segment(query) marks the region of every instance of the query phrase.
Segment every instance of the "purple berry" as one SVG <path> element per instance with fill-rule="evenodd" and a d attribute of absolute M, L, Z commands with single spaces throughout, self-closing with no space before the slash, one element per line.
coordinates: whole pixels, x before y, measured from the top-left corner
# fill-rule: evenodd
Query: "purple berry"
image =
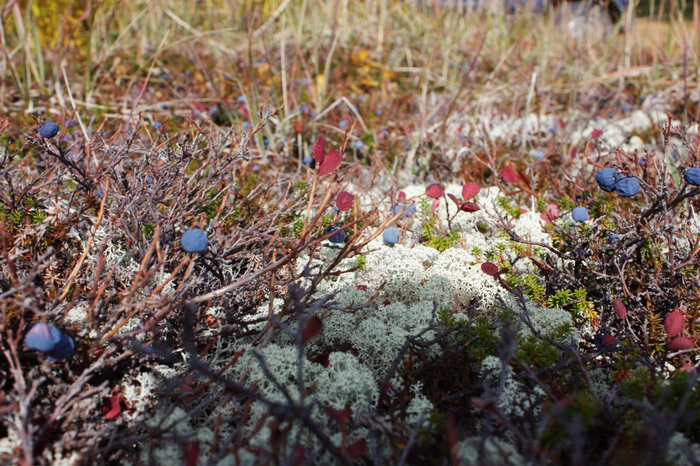
<path fill-rule="evenodd" d="M 44 138 L 53 138 L 58 133 L 59 129 L 58 125 L 50 121 L 45 121 L 42 125 L 39 130 L 39 135 Z"/>
<path fill-rule="evenodd" d="M 338 227 L 337 226 L 332 228 L 329 232 L 336 232 L 336 233 L 328 238 L 328 240 L 332 243 L 344 243 L 345 241 L 346 236 L 345 232 Z"/>
<path fill-rule="evenodd" d="M 639 191 L 640 187 L 639 183 L 637 179 L 633 177 L 625 177 L 618 180 L 615 186 L 615 188 L 620 196 L 625 197 L 631 197 L 636 195 Z"/>
<path fill-rule="evenodd" d="M 182 235 L 181 244 L 184 250 L 189 253 L 200 253 L 206 250 L 208 246 L 208 239 L 206 233 L 202 230 L 198 228 L 194 228 L 187 231 Z"/>
<path fill-rule="evenodd" d="M 577 222 L 584 222 L 588 219 L 589 213 L 588 215 L 588 210 L 584 207 L 575 207 L 572 211 L 572 218 Z"/>
<path fill-rule="evenodd" d="M 410 217 L 415 213 L 417 209 L 415 205 L 410 205 L 402 215 L 400 215 L 399 219 L 402 219 Z M 396 215 L 404 209 L 405 204 L 399 203 L 393 206 L 391 210 L 391 215 Z"/>
<path fill-rule="evenodd" d="M 60 330 L 55 325 L 43 322 L 39 322 L 32 327 L 25 336 L 25 343 L 28 348 L 44 352 L 51 351 L 59 343 L 62 336 Z"/>
<path fill-rule="evenodd" d="M 399 236 L 400 232 L 397 227 L 390 227 L 385 229 L 382 235 L 384 242 L 391 245 L 397 244 L 399 240 Z"/>
<path fill-rule="evenodd" d="M 49 360 L 53 362 L 68 358 L 73 354 L 75 347 L 73 339 L 69 336 L 65 335 L 61 335 L 60 340 L 52 350 L 45 353 Z"/>
<path fill-rule="evenodd" d="M 684 175 L 685 180 L 688 184 L 696 186 L 700 186 L 700 167 L 692 167 L 685 170 Z"/>
<path fill-rule="evenodd" d="M 603 168 L 596 173 L 596 180 L 599 186 L 603 191 L 610 192 L 615 190 L 615 187 L 618 180 L 618 175 L 614 169 L 610 168 Z"/>

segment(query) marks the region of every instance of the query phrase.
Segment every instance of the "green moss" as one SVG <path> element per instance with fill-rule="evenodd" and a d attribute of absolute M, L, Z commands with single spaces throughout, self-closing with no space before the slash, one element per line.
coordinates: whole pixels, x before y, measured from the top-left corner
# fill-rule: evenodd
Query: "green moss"
<path fill-rule="evenodd" d="M 154 229 L 155 226 L 153 222 L 145 222 L 145 223 L 141 225 L 141 231 L 143 238 L 147 240 L 151 238 L 153 233 Z"/>
<path fill-rule="evenodd" d="M 521 209 L 517 206 L 514 203 L 510 198 L 502 196 L 498 196 L 496 199 L 496 203 L 505 211 L 510 215 L 517 219 L 522 213 Z"/>
<path fill-rule="evenodd" d="M 308 186 L 308 182 L 304 180 L 303 180 L 296 182 L 295 188 L 295 192 L 298 196 L 299 195 L 303 193 L 307 190 Z"/>
<path fill-rule="evenodd" d="M 558 361 L 561 356 L 561 351 L 553 345 L 546 341 L 537 337 L 533 333 L 520 340 L 516 353 L 518 357 L 523 363 L 536 370 L 541 370 L 552 366 Z M 562 323 L 553 330 L 549 335 L 553 340 L 561 342 L 566 342 L 573 330 L 571 324 L 567 323 Z"/>

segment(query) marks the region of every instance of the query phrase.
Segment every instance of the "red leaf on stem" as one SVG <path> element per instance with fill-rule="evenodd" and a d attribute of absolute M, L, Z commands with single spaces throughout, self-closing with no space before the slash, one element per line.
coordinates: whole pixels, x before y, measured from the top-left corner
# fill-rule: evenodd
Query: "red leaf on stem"
<path fill-rule="evenodd" d="M 664 322 L 664 328 L 667 333 L 670 337 L 674 337 L 678 335 L 682 331 L 684 324 L 684 318 L 683 314 L 679 311 L 674 311 L 667 316 Z"/>
<path fill-rule="evenodd" d="M 337 410 L 330 406 L 324 406 L 323 408 L 327 416 L 335 422 L 342 427 L 347 421 L 352 414 L 352 409 L 348 408 L 345 408 L 341 410 Z"/>
<path fill-rule="evenodd" d="M 431 205 L 431 210 L 434 211 L 438 208 L 440 203 L 440 199 L 438 198 L 436 199 L 434 199 Z"/>
<path fill-rule="evenodd" d="M 590 137 L 591 140 L 594 140 L 601 136 L 603 133 L 603 131 L 599 129 L 595 128 L 597 129 L 593 129 L 593 130 Z"/>
<path fill-rule="evenodd" d="M 501 170 L 500 174 L 506 182 L 517 185 L 519 182 L 519 178 L 517 173 L 514 169 L 509 166 L 504 166 Z"/>
<path fill-rule="evenodd" d="M 480 210 L 480 208 L 476 203 L 472 202 L 465 202 L 460 206 L 460 210 L 467 212 L 474 212 Z"/>
<path fill-rule="evenodd" d="M 626 307 L 622 301 L 618 299 L 616 299 L 613 304 L 613 308 L 615 313 L 619 319 L 624 319 L 626 315 L 627 312 Z"/>
<path fill-rule="evenodd" d="M 481 270 L 486 274 L 494 277 L 499 273 L 499 269 L 498 266 L 490 262 L 485 262 L 481 264 Z"/>
<path fill-rule="evenodd" d="M 199 441 L 195 440 L 196 441 L 187 442 L 183 445 L 185 461 L 185 466 L 195 466 L 197 465 L 200 449 Z"/>
<path fill-rule="evenodd" d="M 360 459 L 365 453 L 367 445 L 366 439 L 362 438 L 349 445 L 346 450 L 347 455 L 350 460 L 355 461 Z"/>
<path fill-rule="evenodd" d="M 342 159 L 342 154 L 337 150 L 333 150 L 328 152 L 323 160 L 320 165 L 319 172 L 319 177 L 330 173 L 337 168 L 340 163 Z"/>
<path fill-rule="evenodd" d="M 354 195 L 350 193 L 345 191 L 341 191 L 336 198 L 336 206 L 341 212 L 350 210 L 353 204 L 355 199 Z"/>
<path fill-rule="evenodd" d="M 317 316 L 314 315 L 307 321 L 303 331 L 303 341 L 306 342 L 318 334 L 322 329 L 323 325 L 321 319 Z"/>
<path fill-rule="evenodd" d="M 676 337 L 668 343 L 668 349 L 676 351 L 685 350 L 693 348 L 693 342 L 689 338 L 683 337 Z"/>
<path fill-rule="evenodd" d="M 326 156 L 325 141 L 322 137 L 319 137 L 314 145 L 312 156 L 316 163 L 320 165 L 323 161 Z"/>
<path fill-rule="evenodd" d="M 550 224 L 559 217 L 559 213 L 558 206 L 550 202 L 545 210 L 540 216 L 546 223 Z"/>
<path fill-rule="evenodd" d="M 462 196 L 463 200 L 467 200 L 472 198 L 476 196 L 480 191 L 480 186 L 475 182 L 471 181 L 464 184 L 462 188 Z"/>
<path fill-rule="evenodd" d="M 428 197 L 430 197 L 434 199 L 438 199 L 444 195 L 444 191 L 441 185 L 436 183 L 435 183 L 428 186 L 425 193 Z"/>
<path fill-rule="evenodd" d="M 116 393 L 109 397 L 110 410 L 103 416 L 107 419 L 112 419 L 117 417 L 121 414 L 122 410 L 121 405 L 123 398 L 120 393 Z"/>
<path fill-rule="evenodd" d="M 457 198 L 454 194 L 448 193 L 447 195 L 457 206 L 459 209 L 460 205 L 459 201 Z"/>

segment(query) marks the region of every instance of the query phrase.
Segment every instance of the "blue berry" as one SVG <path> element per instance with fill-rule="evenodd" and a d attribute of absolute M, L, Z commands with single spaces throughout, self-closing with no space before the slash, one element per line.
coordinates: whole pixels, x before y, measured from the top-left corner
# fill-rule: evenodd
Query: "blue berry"
<path fill-rule="evenodd" d="M 620 239 L 618 234 L 613 232 L 607 235 L 606 238 L 609 243 L 613 245 L 617 243 L 619 240 Z"/>
<path fill-rule="evenodd" d="M 584 222 L 588 219 L 589 213 L 588 215 L 588 210 L 584 207 L 575 207 L 572 211 L 572 218 L 577 222 Z"/>
<path fill-rule="evenodd" d="M 332 243 L 344 243 L 345 241 L 346 236 L 345 232 L 338 227 L 337 226 L 332 228 L 329 232 L 336 232 L 336 233 L 328 238 L 328 240 Z"/>
<path fill-rule="evenodd" d="M 39 322 L 32 327 L 25 336 L 25 343 L 28 348 L 44 352 L 51 351 L 59 343 L 62 336 L 60 330 L 55 325 L 43 322 Z"/>
<path fill-rule="evenodd" d="M 625 197 L 631 197 L 636 195 L 639 191 L 640 187 L 639 183 L 637 179 L 633 177 L 625 177 L 618 180 L 615 186 L 615 188 L 620 196 Z"/>
<path fill-rule="evenodd" d="M 75 347 L 73 339 L 69 336 L 62 334 L 59 342 L 55 345 L 53 349 L 45 353 L 49 360 L 53 362 L 68 358 L 73 354 Z"/>
<path fill-rule="evenodd" d="M 415 205 L 411 205 L 411 206 L 407 208 L 405 212 L 401 215 L 400 215 L 399 219 L 402 219 L 410 217 L 415 213 L 417 209 Z M 404 209 L 405 205 L 406 204 L 400 203 L 394 205 L 391 210 L 391 215 L 396 215 Z"/>
<path fill-rule="evenodd" d="M 382 235 L 383 240 L 388 244 L 394 245 L 394 244 L 398 243 L 399 239 L 399 235 L 400 231 L 397 227 L 390 227 L 385 229 Z"/>
<path fill-rule="evenodd" d="M 303 158 L 303 163 L 309 165 L 311 165 L 314 161 L 313 157 L 307 156 Z"/>
<path fill-rule="evenodd" d="M 596 173 L 596 180 L 599 186 L 603 191 L 610 192 L 615 190 L 615 187 L 619 177 L 615 170 L 611 168 L 603 168 Z"/>
<path fill-rule="evenodd" d="M 50 121 L 45 121 L 42 125 L 39 130 L 39 135 L 44 138 L 53 138 L 58 133 L 59 129 L 58 125 Z"/>
<path fill-rule="evenodd" d="M 691 185 L 700 186 L 700 167 L 693 167 L 686 169 L 684 173 L 684 177 L 686 182 Z"/>
<path fill-rule="evenodd" d="M 194 228 L 187 231 L 182 235 L 181 244 L 184 250 L 189 253 L 200 253 L 206 250 L 208 246 L 208 239 L 206 233 L 202 230 L 198 228 Z"/>

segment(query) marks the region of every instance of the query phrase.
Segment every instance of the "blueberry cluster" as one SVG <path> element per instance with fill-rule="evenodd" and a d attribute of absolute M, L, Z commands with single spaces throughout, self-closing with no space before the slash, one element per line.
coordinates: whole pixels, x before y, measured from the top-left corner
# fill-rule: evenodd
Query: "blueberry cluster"
<path fill-rule="evenodd" d="M 73 339 L 69 336 L 62 334 L 56 326 L 48 323 L 41 322 L 34 325 L 25 336 L 25 343 L 28 348 L 42 352 L 53 362 L 68 358 L 73 354 L 75 346 Z"/>
<path fill-rule="evenodd" d="M 401 214 L 399 218 L 400 220 L 411 217 L 415 213 L 417 209 L 415 204 L 411 204 L 406 210 L 403 214 Z M 391 209 L 391 214 L 396 215 L 403 210 L 406 204 L 402 203 L 396 203 Z"/>
<path fill-rule="evenodd" d="M 617 191 L 618 194 L 623 197 L 632 197 L 638 194 L 640 187 L 638 180 L 634 177 L 620 177 L 614 169 L 610 168 L 603 168 L 597 172 L 595 178 L 601 190 L 608 192 Z"/>

